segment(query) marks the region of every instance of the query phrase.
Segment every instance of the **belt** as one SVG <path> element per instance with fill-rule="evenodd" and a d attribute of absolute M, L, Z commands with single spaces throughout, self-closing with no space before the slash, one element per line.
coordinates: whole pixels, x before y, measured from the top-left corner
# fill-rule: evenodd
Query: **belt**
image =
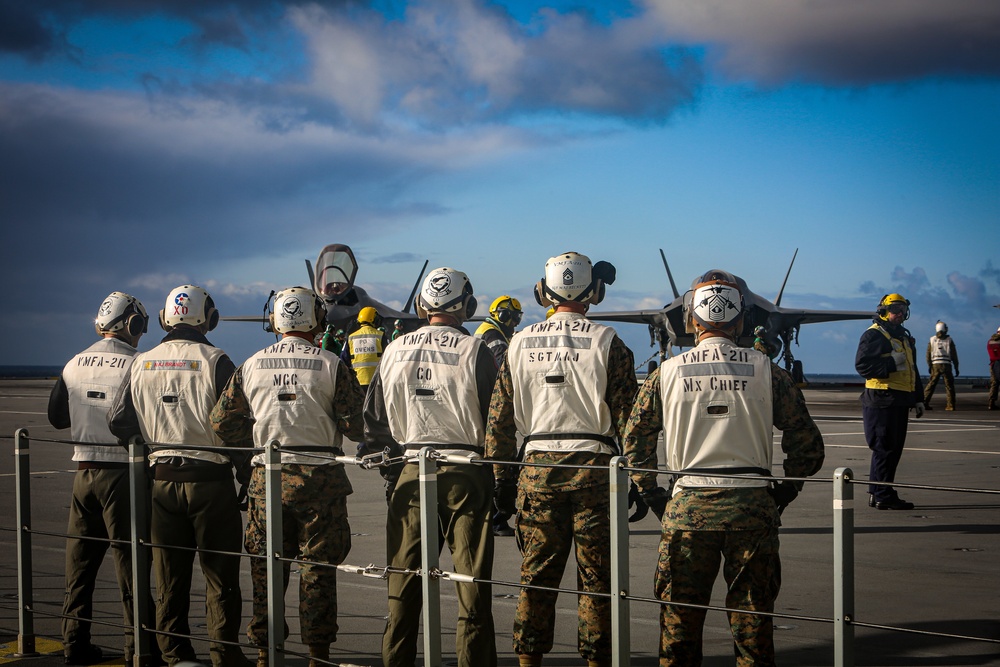
<path fill-rule="evenodd" d="M 128 464 L 123 462 L 108 462 L 86 461 L 78 461 L 78 470 L 107 469 L 115 469 L 120 470 L 127 469 Z"/>

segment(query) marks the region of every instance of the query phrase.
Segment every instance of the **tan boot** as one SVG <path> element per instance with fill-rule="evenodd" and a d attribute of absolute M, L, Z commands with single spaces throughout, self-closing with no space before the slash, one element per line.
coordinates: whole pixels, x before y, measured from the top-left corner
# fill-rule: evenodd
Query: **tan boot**
<path fill-rule="evenodd" d="M 324 662 L 320 662 L 317 660 L 329 661 L 329 644 L 309 644 L 309 654 L 310 658 L 308 667 L 328 667 Z"/>
<path fill-rule="evenodd" d="M 588 660 L 588 667 L 611 667 L 611 661 L 598 661 Z"/>
<path fill-rule="evenodd" d="M 259 649 L 256 663 L 256 667 L 268 667 L 269 661 L 269 655 L 267 649 Z"/>
<path fill-rule="evenodd" d="M 542 663 L 542 655 L 538 654 L 518 654 L 519 667 L 541 667 Z"/>

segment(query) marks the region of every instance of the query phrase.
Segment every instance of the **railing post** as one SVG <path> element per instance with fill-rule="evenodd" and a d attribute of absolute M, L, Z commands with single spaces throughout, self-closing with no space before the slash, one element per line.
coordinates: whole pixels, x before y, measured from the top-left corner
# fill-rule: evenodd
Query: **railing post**
<path fill-rule="evenodd" d="M 834 667 L 854 667 L 854 630 L 852 624 L 854 620 L 854 530 L 853 471 L 849 468 L 839 468 L 835 471 L 833 480 L 834 594 Z"/>
<path fill-rule="evenodd" d="M 155 640 L 145 628 L 155 627 L 153 611 L 150 607 L 150 587 L 151 553 L 147 545 L 150 541 L 150 507 L 151 501 L 149 477 L 149 468 L 145 446 L 136 435 L 130 439 L 128 447 L 129 459 L 129 478 L 132 536 L 130 549 L 132 565 L 132 590 L 134 649 L 133 667 L 143 667 L 151 664 L 152 656 L 150 642 Z"/>
<path fill-rule="evenodd" d="M 29 445 L 29 432 L 22 428 L 15 431 L 15 447 L 16 467 L 15 478 L 18 561 L 18 621 L 19 625 L 17 657 L 30 657 L 37 656 L 33 620 L 33 596 L 32 575 L 33 571 L 31 541 L 30 472 Z"/>
<path fill-rule="evenodd" d="M 625 468 L 627 459 L 618 455 L 611 460 L 610 467 L 611 573 L 612 651 L 612 667 L 628 667 L 630 651 L 630 603 L 626 597 L 629 592 L 629 539 L 628 506 L 629 478 Z"/>
<path fill-rule="evenodd" d="M 431 447 L 423 447 L 419 453 L 419 478 L 422 581 L 424 665 L 431 667 L 439 667 L 441 663 L 441 628 L 440 605 L 439 552 L 437 462 L 430 456 L 436 451 Z"/>
<path fill-rule="evenodd" d="M 280 443 L 276 440 L 271 440 L 266 446 L 265 471 L 266 476 L 265 487 L 267 596 L 268 602 L 268 654 L 270 667 L 283 667 L 284 663 L 285 616 L 283 563 L 279 559 L 283 557 L 283 535 L 281 463 Z"/>

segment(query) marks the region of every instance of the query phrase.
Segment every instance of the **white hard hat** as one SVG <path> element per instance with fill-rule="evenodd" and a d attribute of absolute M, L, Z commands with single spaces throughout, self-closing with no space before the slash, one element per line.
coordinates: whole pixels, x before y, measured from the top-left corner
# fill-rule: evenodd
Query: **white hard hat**
<path fill-rule="evenodd" d="M 535 300 L 543 307 L 569 302 L 597 304 L 603 300 L 605 292 L 605 284 L 612 284 L 615 279 L 615 267 L 604 260 L 592 265 L 590 258 L 577 252 L 570 251 L 550 258 L 546 263 L 544 278 L 535 285 Z"/>
<path fill-rule="evenodd" d="M 323 300 L 319 298 L 313 290 L 304 287 L 296 286 L 281 291 L 275 295 L 273 309 L 270 317 L 272 328 L 275 332 L 282 334 L 293 332 L 309 333 L 324 322 L 326 314 L 326 310 Z"/>
<path fill-rule="evenodd" d="M 175 325 L 182 324 L 197 326 L 207 323 L 207 328 L 210 332 L 217 326 L 219 319 L 219 314 L 210 295 L 203 288 L 192 285 L 182 285 L 173 289 L 167 296 L 164 309 L 160 311 L 160 323 L 165 330 L 170 331 Z"/>
<path fill-rule="evenodd" d="M 447 313 L 464 320 L 470 319 L 474 314 L 478 304 L 474 296 L 472 285 L 466 273 L 447 267 L 433 269 L 426 277 L 416 300 L 417 313 L 424 319 L 431 313 Z"/>
<path fill-rule="evenodd" d="M 119 291 L 114 291 L 102 302 L 95 320 L 95 329 L 98 335 L 123 331 L 134 337 L 146 332 L 148 327 L 148 316 L 146 310 L 138 299 L 133 296 Z"/>
<path fill-rule="evenodd" d="M 945 322 L 938 320 L 935 326 L 935 331 L 939 333 L 946 333 L 948 330 L 947 324 Z"/>
<path fill-rule="evenodd" d="M 732 334 L 740 322 L 744 307 L 744 300 L 735 277 L 726 271 L 711 270 L 696 280 L 691 292 L 690 309 L 691 317 L 702 329 L 724 331 Z"/>

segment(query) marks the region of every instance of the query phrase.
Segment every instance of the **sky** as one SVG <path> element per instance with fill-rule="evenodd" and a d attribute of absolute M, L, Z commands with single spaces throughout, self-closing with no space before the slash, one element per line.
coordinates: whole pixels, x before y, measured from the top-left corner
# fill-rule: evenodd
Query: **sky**
<path fill-rule="evenodd" d="M 348 243 L 360 261 L 358 283 L 383 302 L 402 307 L 425 260 L 468 272 L 481 305 L 509 293 L 526 305 L 525 324 L 542 318 L 531 292 L 549 257 L 572 249 L 617 266 L 618 279 L 595 311 L 661 307 L 673 298 L 657 249 L 663 249 L 680 290 L 711 267 L 741 275 L 753 291 L 773 300 L 798 248 L 781 306 L 872 311 L 883 294 L 897 291 L 912 301 L 909 326 L 922 350 L 938 319 L 946 321 L 958 348 L 962 376 L 988 375 L 985 341 L 1000 322 L 1000 166 L 1000 4 L 992 0 L 707 0 L 567 1 L 402 0 L 305 2 L 261 0 L 4 0 L 0 10 L 0 276 L 3 282 L 0 365 L 60 365 L 96 339 L 91 322 L 106 294 L 117 289 L 136 295 L 154 317 L 140 351 L 160 341 L 155 315 L 173 286 L 194 282 L 211 292 L 223 316 L 260 313 L 271 290 L 308 282 L 304 263 L 328 243 Z M 865 322 L 803 326 L 795 352 L 809 374 L 849 373 Z M 253 324 L 223 322 L 209 337 L 238 363 L 274 339 Z M 653 353 L 645 325 L 619 325 L 639 364 Z"/>

